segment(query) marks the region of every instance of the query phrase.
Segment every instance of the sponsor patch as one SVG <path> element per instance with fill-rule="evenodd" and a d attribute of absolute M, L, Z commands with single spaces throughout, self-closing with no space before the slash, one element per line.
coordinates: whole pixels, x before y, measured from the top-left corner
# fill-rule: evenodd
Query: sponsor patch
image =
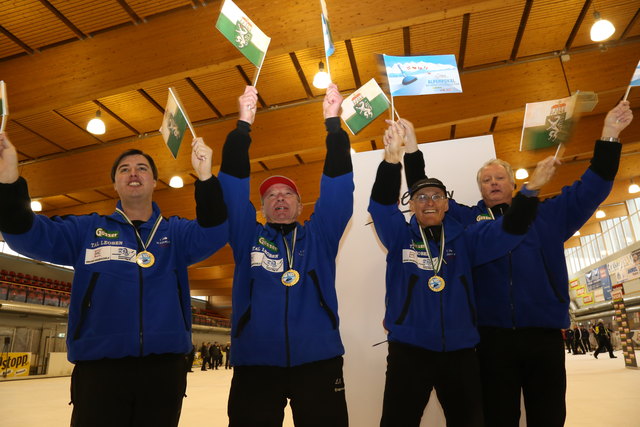
<path fill-rule="evenodd" d="M 486 214 L 480 214 L 476 217 L 476 221 L 479 222 L 485 220 L 491 220 L 493 219 L 490 215 Z"/>
<path fill-rule="evenodd" d="M 423 270 L 433 270 L 433 266 L 431 260 L 427 257 L 421 256 L 422 254 L 426 255 L 426 253 L 418 253 L 417 251 L 410 249 L 403 249 L 403 263 L 413 263 L 419 268 Z M 438 264 L 438 256 L 433 257 L 433 262 Z"/>
<path fill-rule="evenodd" d="M 261 267 L 270 272 L 284 272 L 284 259 L 280 258 L 272 259 L 267 256 L 264 252 L 260 251 L 253 251 L 251 254 L 251 267 Z"/>
<path fill-rule="evenodd" d="M 97 237 L 109 239 L 115 239 L 119 238 L 119 231 L 112 231 L 104 230 L 106 229 L 100 227 L 95 230 L 95 236 Z"/>
<path fill-rule="evenodd" d="M 135 258 L 137 253 L 138 252 L 134 249 L 124 247 L 106 246 L 103 246 L 91 249 L 86 249 L 85 256 L 85 264 L 90 264 L 107 261 L 115 261 L 136 262 Z"/>
<path fill-rule="evenodd" d="M 276 254 L 274 253 L 278 253 L 278 248 L 276 244 L 261 236 L 258 240 L 258 245 L 265 248 L 266 249 L 270 252 Z"/>

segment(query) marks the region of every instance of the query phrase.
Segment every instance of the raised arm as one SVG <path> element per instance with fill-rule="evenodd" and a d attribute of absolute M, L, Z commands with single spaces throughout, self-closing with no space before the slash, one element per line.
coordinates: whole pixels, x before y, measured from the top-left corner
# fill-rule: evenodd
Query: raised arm
<path fill-rule="evenodd" d="M 6 133 L 0 133 L 0 183 L 5 184 L 10 184 L 16 182 L 19 176 L 18 168 L 17 153 L 15 148 L 11 143 Z"/>
<path fill-rule="evenodd" d="M 389 251 L 393 251 L 393 245 L 401 245 L 401 239 L 397 238 L 406 226 L 404 216 L 398 207 L 398 201 L 401 183 L 401 171 L 402 167 L 400 160 L 403 154 L 402 139 L 397 124 L 391 122 L 383 137 L 384 147 L 384 159 L 379 165 L 372 190 L 370 203 L 368 209 L 372 216 L 376 231 L 382 243 Z"/>
<path fill-rule="evenodd" d="M 526 233 L 535 218 L 539 201 L 537 196 L 541 187 L 548 183 L 555 173 L 557 167 L 561 162 L 552 156 L 550 156 L 539 162 L 530 179 L 515 196 L 509 208 L 504 216 L 502 226 L 505 231 L 511 234 L 521 235 Z"/>
<path fill-rule="evenodd" d="M 0 133 L 0 232 L 19 234 L 27 231 L 31 228 L 33 221 L 33 213 L 30 207 L 30 198 L 28 192 L 27 184 L 24 179 L 20 179 L 18 169 L 17 151 L 10 141 L 6 133 Z"/>
<path fill-rule="evenodd" d="M 324 165 L 323 174 L 329 177 L 337 177 L 353 171 L 353 168 L 351 159 L 349 138 L 345 131 L 341 129 L 340 119 L 339 114 L 343 98 L 335 84 L 330 84 L 326 92 L 323 102 L 323 114 L 325 121 L 325 125 L 327 132 L 326 144 L 327 152 Z"/>
<path fill-rule="evenodd" d="M 221 167 L 221 172 L 237 178 L 248 178 L 250 174 L 249 147 L 251 142 L 249 134 L 251 130 L 251 126 L 255 119 L 256 107 L 258 99 L 257 90 L 251 86 L 247 86 L 244 92 L 238 99 L 238 104 L 239 118 L 236 129 L 232 130 L 228 135 L 225 143 L 223 147 Z"/>

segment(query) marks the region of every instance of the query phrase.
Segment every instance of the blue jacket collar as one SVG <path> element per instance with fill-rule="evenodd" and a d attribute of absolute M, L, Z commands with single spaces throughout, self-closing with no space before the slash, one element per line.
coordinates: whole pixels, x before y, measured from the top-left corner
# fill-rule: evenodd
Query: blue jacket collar
<path fill-rule="evenodd" d="M 142 224 L 141 228 L 151 228 L 154 224 L 159 215 L 161 215 L 161 212 L 158 206 L 155 202 L 152 202 L 152 214 L 148 221 Z M 116 210 L 108 217 L 118 222 L 126 224 L 127 222 Z M 119 199 L 116 207 L 122 211 L 122 205 Z"/>

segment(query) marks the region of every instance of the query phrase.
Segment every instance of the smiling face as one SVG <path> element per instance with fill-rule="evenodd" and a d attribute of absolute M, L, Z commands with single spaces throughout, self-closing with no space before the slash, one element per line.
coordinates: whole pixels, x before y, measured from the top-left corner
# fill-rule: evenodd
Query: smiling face
<path fill-rule="evenodd" d="M 421 227 L 435 226 L 442 224 L 445 214 L 449 208 L 448 200 L 443 190 L 436 187 L 426 187 L 419 190 L 414 194 L 409 203 L 409 207 L 416 217 L 417 221 Z M 435 202 L 432 197 L 438 194 L 441 198 Z"/>
<path fill-rule="evenodd" d="M 505 203 L 510 204 L 513 196 L 513 192 L 515 185 L 506 169 L 502 165 L 496 164 L 489 164 L 482 169 L 479 174 L 478 182 L 483 199 L 488 208 L 500 204 Z"/>
<path fill-rule="evenodd" d="M 268 222 L 283 224 L 287 224 L 295 222 L 302 210 L 302 205 L 296 192 L 289 186 L 285 184 L 278 183 L 271 186 L 265 191 L 262 201 L 263 204 L 262 209 L 264 215 Z"/>
<path fill-rule="evenodd" d="M 124 157 L 116 167 L 114 179 L 114 188 L 122 200 L 131 200 L 135 199 L 143 200 L 147 199 L 151 200 L 152 193 L 156 185 L 153 175 L 152 169 L 147 159 L 142 155 L 135 154 L 130 156 Z"/>

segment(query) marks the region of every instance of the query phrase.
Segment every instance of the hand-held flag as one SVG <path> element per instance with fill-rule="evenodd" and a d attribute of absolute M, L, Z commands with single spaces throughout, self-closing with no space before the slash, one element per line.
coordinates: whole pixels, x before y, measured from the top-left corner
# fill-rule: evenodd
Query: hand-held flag
<path fill-rule="evenodd" d="M 578 112 L 576 107 L 578 103 L 578 92 L 572 96 L 556 100 L 538 102 L 526 104 L 524 122 L 521 137 L 520 151 L 537 149 L 550 147 L 565 143 L 569 140 L 572 131 L 578 119 Z M 559 147 L 557 153 L 561 150 Z"/>
<path fill-rule="evenodd" d="M 243 11 L 231 0 L 225 0 L 222 6 L 220 15 L 216 23 L 216 27 L 246 58 L 258 68 L 252 84 L 255 87 L 271 39 L 263 33 Z"/>
<path fill-rule="evenodd" d="M 633 87 L 636 86 L 640 86 L 640 60 L 639 62 L 635 69 L 630 83 L 627 89 L 623 99 L 624 100 L 626 101 L 632 86 Z"/>
<path fill-rule="evenodd" d="M 185 111 L 180 102 L 174 87 L 169 88 L 169 93 L 162 124 L 159 130 L 166 144 L 174 158 L 176 158 L 187 127 L 189 127 L 194 138 L 196 135 Z"/>
<path fill-rule="evenodd" d="M 331 76 L 329 62 L 328 56 L 329 57 L 336 51 L 333 43 L 326 5 L 325 0 L 320 0 L 321 7 L 322 11 L 321 16 L 325 52 L 325 56 L 327 67 L 327 73 Z"/>
<path fill-rule="evenodd" d="M 462 88 L 459 73 L 454 55 L 416 56 L 396 56 L 382 55 L 388 81 L 391 96 L 404 96 L 449 93 L 462 93 Z"/>
<path fill-rule="evenodd" d="M 356 134 L 389 108 L 389 102 L 385 94 L 375 80 L 371 79 L 342 102 L 342 112 L 341 117 L 351 132 Z"/>

